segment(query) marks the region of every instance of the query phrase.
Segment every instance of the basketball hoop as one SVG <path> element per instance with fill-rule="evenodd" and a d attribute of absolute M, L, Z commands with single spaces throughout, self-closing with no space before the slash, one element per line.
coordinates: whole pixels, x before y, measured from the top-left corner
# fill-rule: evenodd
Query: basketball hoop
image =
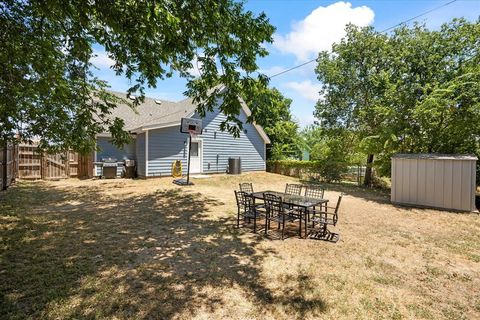
<path fill-rule="evenodd" d="M 186 179 L 177 179 L 172 182 L 181 185 L 191 185 L 194 183 L 190 182 L 190 162 L 191 154 L 192 140 L 196 140 L 198 136 L 202 134 L 202 120 L 194 118 L 181 118 L 180 132 L 189 134 L 188 154 L 187 167 L 187 175 Z"/>
<path fill-rule="evenodd" d="M 188 132 L 190 136 L 191 139 L 195 140 L 198 136 L 199 135 L 197 131 L 195 130 L 188 130 Z"/>

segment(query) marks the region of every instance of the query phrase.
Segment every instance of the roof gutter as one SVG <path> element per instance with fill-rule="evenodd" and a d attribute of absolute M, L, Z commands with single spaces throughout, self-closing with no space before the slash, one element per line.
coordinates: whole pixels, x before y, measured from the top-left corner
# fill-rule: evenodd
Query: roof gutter
<path fill-rule="evenodd" d="M 140 133 L 150 130 L 165 128 L 171 127 L 180 126 L 180 123 L 178 122 L 169 122 L 171 123 L 159 124 L 144 126 L 139 127 L 132 130 L 131 131 L 131 132 Z"/>

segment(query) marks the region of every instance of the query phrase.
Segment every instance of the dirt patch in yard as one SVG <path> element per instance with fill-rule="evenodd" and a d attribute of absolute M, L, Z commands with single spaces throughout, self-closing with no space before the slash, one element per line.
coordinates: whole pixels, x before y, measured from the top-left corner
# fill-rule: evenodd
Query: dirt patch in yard
<path fill-rule="evenodd" d="M 480 318 L 480 215 L 390 206 L 386 192 L 345 185 L 326 185 L 326 197 L 334 203 L 340 192 L 345 192 L 339 224 L 334 230 L 342 236 L 336 244 L 314 240 L 298 239 L 294 232 L 283 242 L 252 233 L 246 228 L 236 229 L 236 209 L 233 191 L 240 181 L 252 181 L 256 190 L 283 190 L 286 183 L 297 179 L 267 173 L 252 173 L 239 176 L 216 175 L 209 179 L 194 179 L 195 186 L 183 187 L 174 185 L 171 178 L 147 180 L 69 180 L 54 182 L 22 182 L 0 194 L 1 252 L 0 268 L 1 314 L 13 319 L 34 318 L 105 318 L 168 319 L 213 318 L 260 319 L 349 318 L 354 319 L 389 318 Z"/>

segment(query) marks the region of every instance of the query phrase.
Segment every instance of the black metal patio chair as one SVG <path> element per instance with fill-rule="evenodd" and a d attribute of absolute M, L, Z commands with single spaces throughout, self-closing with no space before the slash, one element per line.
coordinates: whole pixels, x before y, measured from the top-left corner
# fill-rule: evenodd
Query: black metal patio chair
<path fill-rule="evenodd" d="M 241 191 L 248 193 L 252 193 L 254 192 L 253 189 L 253 184 L 251 183 L 244 182 L 239 184 L 240 190 Z"/>
<path fill-rule="evenodd" d="M 292 195 L 296 195 L 300 196 L 303 186 L 302 184 L 288 184 L 287 182 L 285 189 L 285 194 Z M 299 218 L 301 217 L 301 213 L 295 212 L 295 208 L 291 205 L 286 205 L 285 203 L 284 207 L 288 209 L 293 211 L 295 215 Z"/>
<path fill-rule="evenodd" d="M 306 185 L 305 188 L 305 196 L 307 197 L 319 199 L 323 199 L 324 195 L 325 189 L 319 186 L 315 185 Z M 314 216 L 316 211 L 322 209 L 322 205 L 321 204 L 319 208 L 315 207 L 314 206 L 311 210 L 310 208 L 307 213 L 308 213 L 307 218 L 309 222 L 310 220 L 310 215 Z"/>
<path fill-rule="evenodd" d="M 312 217 L 311 222 L 312 220 L 312 228 L 315 229 L 315 224 L 319 224 L 319 231 L 316 235 L 322 238 L 331 239 L 336 237 L 338 241 L 338 234 L 333 233 L 328 230 L 328 226 L 336 226 L 338 222 L 338 218 L 339 210 L 342 199 L 344 195 L 342 193 L 339 197 L 337 202 L 335 206 L 324 206 L 325 211 L 316 210 L 316 216 Z M 328 209 L 332 209 L 334 212 L 328 212 Z"/>
<path fill-rule="evenodd" d="M 239 184 L 240 190 L 248 194 L 250 194 L 254 193 L 253 184 L 251 183 L 245 182 Z M 262 213 L 266 213 L 265 211 L 265 207 L 263 203 L 256 203 L 255 206 L 256 210 L 261 212 Z"/>
<path fill-rule="evenodd" d="M 301 195 L 301 191 L 303 186 L 300 184 L 288 184 L 287 182 L 285 190 L 285 194 L 294 195 Z"/>
<path fill-rule="evenodd" d="M 323 199 L 324 195 L 325 189 L 319 186 L 313 185 L 307 185 L 305 188 L 305 196 L 308 197 L 320 199 Z"/>
<path fill-rule="evenodd" d="M 287 222 L 293 222 L 298 219 L 298 216 L 294 214 L 290 209 L 286 208 L 283 203 L 282 198 L 273 194 L 268 193 L 264 193 L 264 198 L 266 210 L 265 231 L 266 235 L 270 226 L 271 221 L 277 222 L 279 230 L 281 227 L 281 239 L 284 240 L 285 224 Z"/>
<path fill-rule="evenodd" d="M 266 215 L 260 211 L 256 209 L 255 203 L 255 199 L 250 194 L 243 191 L 235 191 L 235 194 L 237 206 L 237 228 L 241 227 L 240 226 L 240 217 L 242 216 L 244 221 L 247 221 L 249 224 L 253 218 L 253 230 L 255 234 L 257 225 L 257 219 L 263 219 Z"/>

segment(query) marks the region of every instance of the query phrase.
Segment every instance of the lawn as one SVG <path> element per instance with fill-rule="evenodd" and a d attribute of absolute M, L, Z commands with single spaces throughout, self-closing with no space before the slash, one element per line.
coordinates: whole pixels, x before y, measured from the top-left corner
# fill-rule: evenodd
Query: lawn
<path fill-rule="evenodd" d="M 245 228 L 235 229 L 236 208 L 233 191 L 240 181 L 252 181 L 256 190 L 283 190 L 285 183 L 296 179 L 268 173 L 253 173 L 240 176 L 218 175 L 208 179 L 196 179 L 196 186 L 182 187 L 174 185 L 171 178 L 144 180 L 72 180 L 45 182 L 21 182 L 0 195 L 1 250 L 0 265 L 0 314 L 6 319 L 61 319 L 70 318 L 149 319 L 218 319 L 222 318 L 249 319 L 339 318 L 362 319 L 383 318 L 480 319 L 480 215 L 422 209 L 413 209 L 391 206 L 388 193 L 344 185 L 327 185 L 326 197 L 334 202 L 340 191 L 346 193 L 341 210 L 339 225 L 333 230 L 342 236 L 338 243 L 292 237 L 282 241 L 254 234 Z"/>

